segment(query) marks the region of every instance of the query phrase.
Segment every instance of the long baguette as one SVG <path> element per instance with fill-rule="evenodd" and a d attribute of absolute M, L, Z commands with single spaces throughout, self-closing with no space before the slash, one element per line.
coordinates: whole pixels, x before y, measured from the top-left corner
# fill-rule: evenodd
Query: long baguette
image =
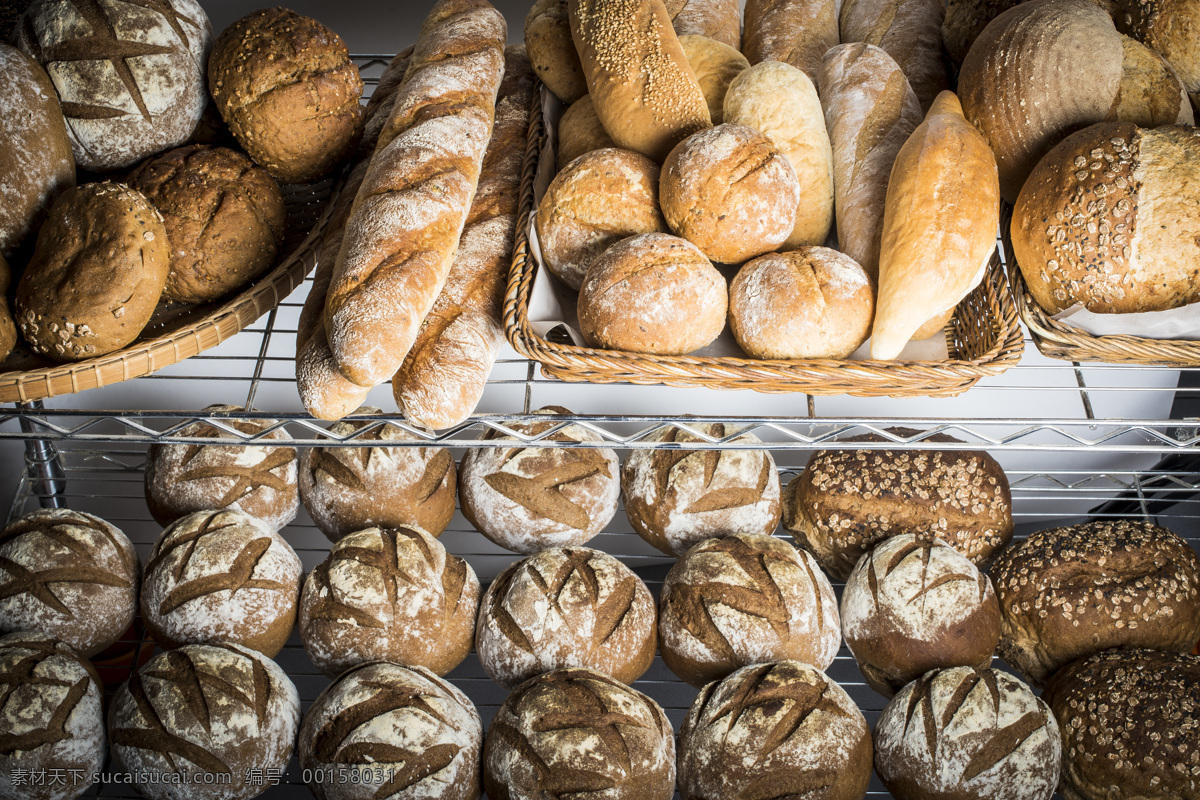
<path fill-rule="evenodd" d="M 397 91 L 406 73 L 414 48 L 410 46 L 398 54 L 389 62 L 367 104 L 365 112 L 364 132 L 359 144 L 356 159 L 369 159 L 375 151 L 381 133 L 393 109 Z"/>
<path fill-rule="evenodd" d="M 424 22 L 406 74 L 349 218 L 326 301 L 325 326 L 333 358 L 340 373 L 359 386 L 374 386 L 391 378 L 403 361 L 448 275 L 474 194 L 485 149 L 491 135 L 496 97 L 502 75 L 506 26 L 502 15 L 485 0 L 439 0 Z"/>

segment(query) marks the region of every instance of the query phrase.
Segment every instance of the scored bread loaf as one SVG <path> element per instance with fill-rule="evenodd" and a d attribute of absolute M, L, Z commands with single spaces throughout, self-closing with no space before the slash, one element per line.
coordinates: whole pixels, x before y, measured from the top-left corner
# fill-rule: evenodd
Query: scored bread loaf
<path fill-rule="evenodd" d="M 504 19 L 486 0 L 439 0 L 425 20 L 404 80 L 348 220 L 326 300 L 325 315 L 326 334 L 338 371 L 360 386 L 373 386 L 390 379 L 401 365 L 447 278 L 474 194 L 486 146 L 490 139 L 497 95 L 503 71 L 503 54 L 506 31 Z"/>
<path fill-rule="evenodd" d="M 666 5 L 675 33 L 680 36 L 695 35 L 706 37 L 723 43 L 737 50 L 741 50 L 742 30 L 741 12 L 738 0 L 667 0 Z"/>
<path fill-rule="evenodd" d="M 782 61 L 802 70 L 814 84 L 818 84 L 818 73 L 821 62 L 827 51 L 839 43 L 838 0 L 747 0 L 743 51 L 753 65 L 763 61 Z"/>
<path fill-rule="evenodd" d="M 1190 97 L 1196 113 L 1200 115 L 1200 5 L 1191 0 L 1115 0 L 1117 14 L 1113 15 L 1120 30 L 1133 36 L 1163 56 L 1178 73 Z"/>
<path fill-rule="evenodd" d="M 923 111 L 928 111 L 936 96 L 949 86 L 948 78 L 942 55 L 942 26 L 945 10 L 943 0 L 846 0 L 841 9 L 839 22 L 842 42 L 862 42 L 878 46 L 889 53 L 902 69 L 919 100 Z"/>

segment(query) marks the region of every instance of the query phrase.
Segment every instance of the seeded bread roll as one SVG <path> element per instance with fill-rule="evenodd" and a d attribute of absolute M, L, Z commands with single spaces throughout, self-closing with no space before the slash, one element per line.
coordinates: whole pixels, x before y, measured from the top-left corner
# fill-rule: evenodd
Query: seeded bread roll
<path fill-rule="evenodd" d="M 0 633 L 25 630 L 39 631 L 65 642 L 86 658 L 99 653 L 117 641 L 131 625 L 137 606 L 140 564 L 132 543 L 122 531 L 94 515 L 64 509 L 42 509 L 18 518 L 0 533 Z"/>
<path fill-rule="evenodd" d="M 662 552 L 680 557 L 693 545 L 704 539 L 738 533 L 772 535 L 780 522 L 779 477 L 769 449 L 706 450 L 682 450 L 650 449 L 632 451 L 622 467 L 622 486 L 626 515 L 635 532 Z M 721 423 L 693 423 L 688 427 L 707 436 L 745 445 L 761 442 L 752 432 L 741 433 Z M 653 434 L 645 441 L 657 443 L 694 443 L 703 440 L 693 432 L 671 427 Z"/>
<path fill-rule="evenodd" d="M 723 121 L 723 103 L 729 84 L 736 76 L 749 67 L 749 62 L 736 48 L 705 36 L 691 35 L 681 35 L 680 40 L 689 64 L 696 76 L 705 98 L 713 125 L 720 125 Z"/>
<path fill-rule="evenodd" d="M 496 682 L 509 689 L 534 676 L 562 667 L 583 667 L 596 670 L 630 685 L 649 669 L 656 651 L 657 613 L 654 600 L 645 584 L 631 569 L 613 557 L 590 548 L 549 548 L 510 565 L 494 579 L 482 601 L 476 631 L 476 646 L 484 671 Z"/>
<path fill-rule="evenodd" d="M 681 37 L 695 35 L 718 41 L 736 50 L 741 48 L 742 27 L 741 10 L 738 0 L 666 0 L 666 6 L 676 34 Z"/>
<path fill-rule="evenodd" d="M 919 100 L 923 111 L 928 111 L 937 95 L 949 87 L 948 76 L 943 58 L 941 29 L 946 8 L 942 0 L 846 0 L 840 7 L 839 24 L 841 42 L 863 42 L 880 47 L 891 55 L 904 72 Z"/>
<path fill-rule="evenodd" d="M 0 255 L 0 297 L 2 301 L 0 305 L 0 361 L 7 357 L 17 342 L 17 332 L 8 300 L 12 277 L 9 265 L 1 252 Z"/>
<path fill-rule="evenodd" d="M 585 794 L 596 800 L 670 800 L 675 790 L 675 748 L 672 727 L 661 708 L 649 697 L 603 674 L 588 669 L 561 669 L 532 678 L 516 688 L 501 705 L 486 735 L 483 759 L 483 782 L 488 797 L 497 800 L 534 800 L 545 796 L 547 786 L 554 787 L 556 795 Z"/>
<path fill-rule="evenodd" d="M 324 689 L 305 716 L 299 732 L 299 762 L 304 773 L 312 776 L 307 785 L 319 800 L 354 800 L 377 793 L 384 797 L 423 798 L 430 800 L 477 800 L 480 795 L 480 759 L 484 737 L 479 713 L 462 691 L 422 667 L 410 668 L 384 662 L 363 665 L 346 673 Z M 359 781 L 339 781 L 338 773 L 347 771 L 369 777 Z"/>
<path fill-rule="evenodd" d="M 873 771 L 871 731 L 861 711 L 847 692 L 817 669 L 794 660 L 743 667 L 720 682 L 707 685 L 692 703 L 679 734 L 679 783 L 682 800 L 721 800 L 754 796 L 766 786 L 772 793 L 787 792 L 789 797 L 818 796 L 827 800 L 863 800 Z M 781 731 L 781 720 L 792 721 Z"/>
<path fill-rule="evenodd" d="M 379 660 L 426 668 L 441 676 L 456 667 L 471 650 L 480 586 L 474 571 L 462 558 L 449 554 L 433 536 L 414 525 L 388 528 L 371 528 L 350 534 L 333 545 L 327 558 L 308 575 L 300 598 L 299 623 L 301 639 L 314 664 L 331 678 L 360 663 Z"/>
<path fill-rule="evenodd" d="M 819 66 L 826 52 L 840 42 L 837 0 L 747 0 L 744 51 L 751 62 L 755 64 L 765 61 L 777 61 L 786 63 L 804 72 L 812 83 L 816 85 Z"/>
<path fill-rule="evenodd" d="M 1200 16 L 1200 10 L 1195 3 L 1184 0 L 1117 0 L 1115 18 L 1120 29 L 1142 41 L 1164 57 L 1178 73 L 1190 97 L 1196 113 L 1200 114 Z"/>
<path fill-rule="evenodd" d="M 559 99 L 566 103 L 574 103 L 589 92 L 580 58 L 573 40 L 569 21 L 567 0 L 536 0 L 525 18 L 524 39 L 529 58 L 538 77 Z"/>
<path fill-rule="evenodd" d="M 741 534 L 721 539 L 708 539 L 692 547 L 672 568 L 664 582 L 660 601 L 659 644 L 664 663 L 679 677 L 696 687 L 723 678 L 743 665 L 792 658 L 825 670 L 832 662 L 841 644 L 838 612 L 832 587 L 811 556 L 778 539 L 767 536 Z"/>
<path fill-rule="evenodd" d="M 67 645 L 43 633 L 23 632 L 0 637 L 0 795 L 17 800 L 73 800 L 92 789 L 92 776 L 102 772 L 105 759 L 105 732 L 102 706 L 104 689 L 93 666 Z"/>
<path fill-rule="evenodd" d="M 1122 36 L 1123 72 L 1117 96 L 1107 118 L 1131 122 L 1143 127 L 1152 128 L 1164 125 L 1193 125 L 1195 121 L 1193 110 L 1185 89 L 1172 65 L 1152 49 L 1128 36 Z"/>
<path fill-rule="evenodd" d="M 895 800 L 965 800 L 983 797 L 999 800 L 1051 800 L 1058 782 L 1062 753 L 1058 724 L 1046 703 L 1034 695 L 1028 686 L 1010 675 L 987 668 L 958 667 L 929 673 L 904 687 L 883 711 L 875 727 L 875 770 Z"/>
<path fill-rule="evenodd" d="M 557 168 L 561 170 L 582 155 L 591 151 L 617 147 L 605 130 L 597 115 L 590 95 L 584 95 L 570 106 L 561 118 L 558 128 L 558 145 L 556 155 Z"/>
<path fill-rule="evenodd" d="M 1187 542 L 1169 530 L 1142 521 L 1112 520 L 1040 531 L 1001 555 L 992 568 L 1002 614 L 1000 655 L 1036 686 L 1043 685 L 1056 670 L 1071 661 L 1108 648 L 1146 648 L 1187 653 L 1200 635 L 1200 558 Z"/>

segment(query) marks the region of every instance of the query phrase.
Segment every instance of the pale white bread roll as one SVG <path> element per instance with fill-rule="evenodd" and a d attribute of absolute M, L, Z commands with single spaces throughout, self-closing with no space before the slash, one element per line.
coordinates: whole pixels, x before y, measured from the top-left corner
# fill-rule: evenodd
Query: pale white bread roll
<path fill-rule="evenodd" d="M 524 38 L 528 56 L 540 80 L 563 102 L 572 103 L 587 93 L 587 86 L 580 60 L 573 41 L 568 16 L 568 0 L 536 0 L 525 19 Z"/>
<path fill-rule="evenodd" d="M 948 87 L 948 78 L 942 54 L 942 26 L 945 10 L 943 0 L 846 0 L 841 9 L 840 30 L 842 42 L 863 42 L 876 45 L 887 51 L 900 66 L 921 103 L 922 110 L 927 111 L 937 94 Z"/>
<path fill-rule="evenodd" d="M 840 42 L 837 0 L 747 0 L 743 51 L 752 64 L 767 61 L 783 61 L 801 70 L 816 84 L 819 66 L 826 52 Z"/>
<path fill-rule="evenodd" d="M 750 65 L 748 60 L 736 49 L 719 41 L 698 35 L 680 35 L 680 41 L 688 61 L 702 89 L 713 125 L 719 125 L 723 120 L 723 103 L 729 85 L 733 79 Z"/>
<path fill-rule="evenodd" d="M 981 281 L 996 244 L 1000 204 L 999 185 L 995 158 L 980 133 L 964 119 L 957 96 L 948 91 L 941 93 L 924 120 L 897 154 L 888 187 L 881 247 L 878 296 L 871 346 L 872 359 L 895 360 L 906 344 L 926 322 L 951 310 Z"/>
<path fill-rule="evenodd" d="M 824 106 L 825 120 L 832 148 L 838 247 L 862 266 L 874 281 L 878 278 L 879 252 L 888 180 L 897 153 L 922 120 L 919 103 L 901 69 L 885 51 L 873 45 L 856 43 L 837 46 L 827 53 L 819 74 L 819 91 Z"/>
<path fill-rule="evenodd" d="M 741 9 L 738 0 L 666 0 L 666 6 L 675 31 L 679 36 L 698 35 L 716 40 L 740 50 L 742 35 Z"/>
<path fill-rule="evenodd" d="M 834 206 L 833 154 L 819 98 L 813 83 L 802 71 L 783 62 L 770 61 L 757 64 L 742 72 L 731 84 L 725 98 L 724 117 L 727 122 L 749 126 L 767 136 L 781 151 L 794 169 L 800 188 L 800 197 L 793 229 L 783 246 L 786 250 L 805 245 L 824 245 L 833 224 Z"/>
<path fill-rule="evenodd" d="M 678 40 L 663 0 L 569 0 L 571 30 L 597 114 L 613 141 L 623 148 L 634 150 L 660 163 L 678 142 L 695 132 L 712 126 L 704 96 Z"/>
<path fill-rule="evenodd" d="M 1132 122 L 1140 127 L 1154 128 L 1164 125 L 1193 125 L 1195 121 L 1192 105 L 1177 72 L 1163 56 L 1135 39 L 1122 35 L 1123 71 L 1116 99 L 1106 119 Z"/>
<path fill-rule="evenodd" d="M 597 115 L 590 95 L 585 95 L 571 105 L 563 115 L 559 123 L 556 157 L 557 169 L 561 170 L 581 155 L 600 149 L 617 147 L 605 130 Z"/>
<path fill-rule="evenodd" d="M 502 75 L 506 26 L 503 18 L 486 0 L 439 0 L 423 24 L 409 67 L 351 213 L 326 300 L 325 325 L 331 351 L 340 373 L 361 386 L 373 386 L 388 380 L 401 365 L 446 280 L 474 194 L 486 146 L 490 138 L 497 93 Z"/>

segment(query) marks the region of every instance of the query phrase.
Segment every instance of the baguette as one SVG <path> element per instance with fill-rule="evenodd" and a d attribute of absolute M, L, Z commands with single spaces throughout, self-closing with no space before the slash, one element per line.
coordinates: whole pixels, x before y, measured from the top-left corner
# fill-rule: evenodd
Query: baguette
<path fill-rule="evenodd" d="M 846 0 L 842 8 L 839 22 L 842 42 L 863 42 L 881 47 L 899 64 L 918 98 L 923 113 L 928 111 L 935 97 L 948 87 L 948 77 L 942 54 L 942 25 L 945 14 L 944 0 Z"/>
<path fill-rule="evenodd" d="M 693 35 L 703 36 L 723 43 L 740 51 L 742 38 L 742 21 L 738 0 L 669 0 L 666 5 L 674 30 L 678 36 Z"/>
<path fill-rule="evenodd" d="M 838 17 L 835 0 L 747 0 L 744 39 L 744 52 L 752 65 L 764 61 L 782 61 L 802 70 L 814 84 L 818 84 L 818 72 L 822 59 L 827 51 L 839 43 Z"/>
<path fill-rule="evenodd" d="M 409 420 L 435 430 L 452 426 L 464 421 L 476 408 L 504 338 L 503 303 L 519 214 L 518 202 L 528 122 L 534 95 L 534 73 L 522 45 L 510 45 L 506 52 L 505 75 L 497 105 L 492 138 L 485 156 L 479 184 L 451 272 L 415 343 L 391 384 L 398 406 Z"/>
<path fill-rule="evenodd" d="M 384 125 L 391 114 L 395 99 L 395 94 L 405 75 L 413 50 L 412 45 L 395 56 L 389 63 L 382 74 L 366 106 L 363 136 L 360 141 L 355 160 L 369 159 L 374 152 Z"/>
<path fill-rule="evenodd" d="M 422 27 L 412 58 L 349 218 L 326 300 L 325 325 L 333 360 L 343 375 L 360 386 L 373 386 L 388 380 L 402 363 L 446 279 L 476 187 L 484 152 L 491 135 L 496 96 L 502 75 L 506 26 L 502 15 L 485 0 L 438 0 Z"/>

